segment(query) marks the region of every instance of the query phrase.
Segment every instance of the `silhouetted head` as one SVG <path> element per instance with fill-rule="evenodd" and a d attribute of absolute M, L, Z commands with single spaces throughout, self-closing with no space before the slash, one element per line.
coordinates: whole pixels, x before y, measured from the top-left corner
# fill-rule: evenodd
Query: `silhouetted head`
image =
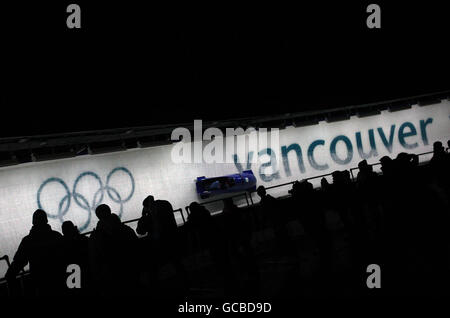
<path fill-rule="evenodd" d="M 149 208 L 155 201 L 154 197 L 151 195 L 148 196 L 144 199 L 142 203 L 144 207 Z"/>
<path fill-rule="evenodd" d="M 388 164 L 392 163 L 392 159 L 388 156 L 383 156 L 380 160 L 381 165 L 383 166 L 390 165 Z"/>
<path fill-rule="evenodd" d="M 450 140 L 448 140 L 447 143 L 447 147 L 450 148 Z"/>
<path fill-rule="evenodd" d="M 40 209 L 37 209 L 33 214 L 32 220 L 32 224 L 36 226 L 44 225 L 48 223 L 48 220 L 46 212 Z"/>
<path fill-rule="evenodd" d="M 313 191 L 314 189 L 313 184 L 307 180 L 305 179 L 306 180 L 302 180 L 300 183 L 303 190 L 304 191 L 307 193 L 309 193 Z"/>
<path fill-rule="evenodd" d="M 266 191 L 265 187 L 261 185 L 261 187 L 260 185 L 257 189 L 257 195 L 262 198 L 263 197 L 266 195 Z"/>
<path fill-rule="evenodd" d="M 99 220 L 103 220 L 107 218 L 111 215 L 111 210 L 109 206 L 105 204 L 102 204 L 98 206 L 95 211 L 96 215 Z"/>
<path fill-rule="evenodd" d="M 348 182 L 346 183 L 351 182 L 351 175 L 349 170 L 344 170 L 343 172 L 342 170 L 342 175 L 343 181 Z"/>
<path fill-rule="evenodd" d="M 403 153 L 398 154 L 398 155 L 395 160 L 395 168 L 398 169 L 406 169 L 418 164 L 418 156 L 414 155 L 416 154 L 412 154 L 401 152 Z"/>
<path fill-rule="evenodd" d="M 202 214 L 206 212 L 209 214 L 209 211 L 202 205 L 197 202 L 192 202 L 189 206 L 190 212 L 194 214 Z"/>
<path fill-rule="evenodd" d="M 442 144 L 442 142 L 438 141 L 437 141 L 433 143 L 433 152 L 436 153 L 440 153 L 444 152 L 444 148 Z"/>
<path fill-rule="evenodd" d="M 63 235 L 67 237 L 70 237 L 79 234 L 78 228 L 70 221 L 64 221 L 61 226 Z"/>
<path fill-rule="evenodd" d="M 410 157 L 408 153 L 402 152 L 398 154 L 395 160 L 399 163 L 402 164 L 409 162 Z"/>
<path fill-rule="evenodd" d="M 366 171 L 368 167 L 368 165 L 367 160 L 363 160 L 358 163 L 358 167 L 360 171 Z"/>
<path fill-rule="evenodd" d="M 292 188 L 287 192 L 294 196 L 294 197 L 299 195 L 302 189 L 302 187 L 301 183 L 297 180 L 292 184 Z"/>
<path fill-rule="evenodd" d="M 340 171 L 335 171 L 333 172 L 332 173 L 332 178 L 333 184 L 337 184 L 341 183 L 342 179 L 342 172 Z"/>
<path fill-rule="evenodd" d="M 192 202 L 189 206 L 190 213 L 188 217 L 188 221 L 192 224 L 199 226 L 206 225 L 203 222 L 207 221 L 210 217 L 211 216 L 209 211 L 202 205 L 196 202 Z"/>
<path fill-rule="evenodd" d="M 157 200 L 151 205 L 159 212 L 168 213 L 172 214 L 173 212 L 173 208 L 169 201 L 163 200 Z"/>

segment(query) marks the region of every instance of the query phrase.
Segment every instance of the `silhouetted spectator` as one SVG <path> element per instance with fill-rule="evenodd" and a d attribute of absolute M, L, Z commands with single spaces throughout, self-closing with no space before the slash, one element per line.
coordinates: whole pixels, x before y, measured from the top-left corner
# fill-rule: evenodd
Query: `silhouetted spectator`
<path fill-rule="evenodd" d="M 152 219 L 151 210 L 154 205 L 155 200 L 153 196 L 149 195 L 143 200 L 142 205 L 143 203 L 142 215 L 138 222 L 137 228 L 136 231 L 139 235 L 144 235 L 148 233 L 150 226 L 151 228 Z"/>
<path fill-rule="evenodd" d="M 259 282 L 259 272 L 255 261 L 254 252 L 250 244 L 251 236 L 250 224 L 248 218 L 245 217 L 239 207 L 235 205 L 232 198 L 227 198 L 223 200 L 224 207 L 222 213 L 224 227 L 224 231 L 227 235 L 228 247 L 228 252 L 231 258 L 235 258 L 242 263 L 245 275 L 247 275 L 252 283 L 248 286 L 256 287 Z M 233 281 L 233 275 L 230 275 L 226 287 L 226 293 L 236 294 L 244 291 L 237 289 L 238 283 Z"/>
<path fill-rule="evenodd" d="M 202 231 L 208 229 L 208 228 L 211 224 L 212 220 L 212 217 L 209 211 L 202 205 L 196 202 L 192 202 L 189 206 L 189 209 L 190 213 L 188 219 L 188 223 L 193 227 Z"/>
<path fill-rule="evenodd" d="M 276 226 L 279 227 L 282 222 L 281 216 L 282 212 L 280 208 L 279 204 L 277 204 L 277 200 L 267 193 L 264 186 L 259 186 L 257 189 L 257 194 L 260 198 L 261 213 L 259 215 L 258 229 L 261 230 L 265 227 L 267 222 Z"/>
<path fill-rule="evenodd" d="M 446 165 L 448 165 L 448 155 L 445 151 L 444 146 L 443 148 L 442 142 L 438 141 L 433 143 L 433 156 L 430 161 L 430 165 L 433 169 L 436 172 L 441 171 L 447 169 Z"/>
<path fill-rule="evenodd" d="M 96 215 L 99 220 L 96 227 L 90 236 L 89 242 L 90 256 L 90 266 L 97 290 L 102 296 L 112 297 L 117 290 L 116 279 L 121 280 L 122 276 L 121 270 L 117 265 L 120 258 L 124 256 L 117 252 L 118 230 L 117 223 L 111 215 L 112 214 L 109 206 L 105 204 L 100 204 L 95 211 Z"/>
<path fill-rule="evenodd" d="M 149 200 L 143 202 L 144 207 L 143 211 L 143 215 L 140 220 L 139 231 L 140 235 L 148 234 L 147 241 L 148 252 L 153 259 L 150 265 L 154 275 L 164 264 L 168 263 L 172 264 L 175 268 L 179 283 L 182 290 L 188 287 L 188 282 L 187 273 L 182 262 L 178 228 L 173 211 L 172 205 L 167 200 L 152 200 L 151 195 Z M 155 281 L 156 277 L 150 278 Z"/>
<path fill-rule="evenodd" d="M 201 247 L 209 249 L 213 260 L 221 275 L 225 275 L 224 270 L 225 272 L 230 261 L 226 250 L 227 246 L 226 245 L 224 234 L 218 226 L 208 210 L 202 205 L 196 202 L 192 202 L 189 206 L 190 213 L 188 219 L 187 224 L 190 230 L 197 235 L 200 242 Z"/>
<path fill-rule="evenodd" d="M 325 225 L 325 218 L 324 211 L 319 201 L 320 195 L 313 187 L 312 183 L 304 179 L 303 181 L 294 183 L 293 187 L 292 196 L 294 204 L 293 208 L 295 208 L 298 214 L 298 218 L 304 229 L 307 235 L 311 237 L 315 242 L 319 251 L 321 264 L 321 270 L 328 273 L 331 260 L 331 243 L 329 235 Z"/>
<path fill-rule="evenodd" d="M 232 198 L 228 198 L 223 200 L 224 205 L 222 215 L 223 215 L 226 227 L 229 230 L 234 229 L 234 234 L 230 239 L 238 245 L 239 245 L 241 241 L 245 239 L 247 230 L 246 228 L 246 224 L 243 223 L 243 218 L 242 214 L 240 210 L 234 203 Z"/>
<path fill-rule="evenodd" d="M 344 183 L 344 179 L 343 175 L 341 171 L 335 171 L 331 173 L 332 177 L 332 184 L 336 186 L 340 186 Z"/>
<path fill-rule="evenodd" d="M 327 191 L 330 187 L 330 185 L 328 181 L 324 176 L 321 180 L 321 189 L 325 191 Z"/>
<path fill-rule="evenodd" d="M 343 180 L 346 185 L 350 185 L 352 181 L 350 172 L 349 170 L 346 170 L 342 171 Z"/>
<path fill-rule="evenodd" d="M 33 282 L 36 289 L 36 295 L 39 297 L 60 297 L 65 284 L 64 277 L 65 270 L 63 261 L 62 248 L 62 236 L 59 232 L 53 231 L 48 223 L 46 212 L 39 209 L 33 213 L 32 227 L 29 234 L 23 238 L 15 255 L 13 261 L 6 274 L 8 281 L 13 285 L 16 277 L 23 268 L 29 263 Z"/>
<path fill-rule="evenodd" d="M 138 234 L 143 235 L 148 234 L 154 240 L 159 240 L 166 241 L 167 239 L 172 237 L 177 230 L 177 225 L 171 204 L 165 200 L 154 200 L 151 195 L 144 200 L 143 205 L 142 217 L 139 221 L 137 230 Z"/>
<path fill-rule="evenodd" d="M 81 288 L 69 290 L 73 297 L 73 294 L 81 294 L 85 292 L 89 287 L 88 285 L 90 276 L 88 262 L 88 238 L 85 236 L 80 234 L 78 228 L 70 221 L 66 221 L 62 223 L 63 240 L 63 244 L 64 264 L 66 269 L 69 264 L 76 264 L 80 266 L 81 274 Z M 70 272 L 66 277 L 71 274 Z"/>
<path fill-rule="evenodd" d="M 117 260 L 116 268 L 120 268 L 122 276 L 118 275 L 117 284 L 121 285 L 121 290 L 128 290 L 131 292 L 135 292 L 138 284 L 138 242 L 138 238 L 134 230 L 126 224 L 123 224 L 117 214 L 112 213 L 110 217 L 115 229 L 114 239 L 116 248 Z"/>
<path fill-rule="evenodd" d="M 431 163 L 433 160 L 437 160 L 439 159 L 445 155 L 445 151 L 442 142 L 438 141 L 437 141 L 433 143 L 433 156 L 431 160 Z"/>
<path fill-rule="evenodd" d="M 404 152 L 398 154 L 395 160 L 395 164 L 396 174 L 401 177 L 409 177 L 413 171 L 413 170 L 418 164 L 418 156 L 413 154 L 409 154 Z"/>
<path fill-rule="evenodd" d="M 373 169 L 372 165 L 368 165 L 367 161 L 365 160 L 364 160 L 358 163 L 358 165 L 359 171 L 357 177 L 357 183 L 362 186 L 367 184 L 371 182 L 376 175 L 376 174 L 373 170 Z"/>
<path fill-rule="evenodd" d="M 274 202 L 274 200 L 277 201 L 270 195 L 268 195 L 265 187 L 261 185 L 262 186 L 258 186 L 257 191 L 256 190 L 258 196 L 260 197 L 261 201 L 261 203 L 268 202 L 266 201 Z"/>
<path fill-rule="evenodd" d="M 384 176 L 388 175 L 388 176 L 392 175 L 394 167 L 393 162 L 393 160 L 388 156 L 384 156 L 380 159 L 381 167 L 382 168 L 380 168 Z"/>

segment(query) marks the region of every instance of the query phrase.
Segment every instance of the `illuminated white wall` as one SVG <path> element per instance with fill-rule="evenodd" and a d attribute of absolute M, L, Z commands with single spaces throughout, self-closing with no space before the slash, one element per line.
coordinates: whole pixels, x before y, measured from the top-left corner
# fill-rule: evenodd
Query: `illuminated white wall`
<path fill-rule="evenodd" d="M 72 220 L 83 231 L 93 230 L 97 221 L 94 211 L 96 204 L 109 203 L 114 213 L 121 213 L 122 221 L 139 217 L 141 213 L 142 201 L 149 193 L 157 198 L 169 200 L 175 208 L 183 208 L 191 202 L 198 200 L 194 180 L 199 176 L 213 177 L 238 172 L 238 166 L 247 169 L 247 163 L 207 164 L 174 164 L 171 158 L 172 145 L 151 148 L 130 150 L 101 155 L 91 155 L 68 159 L 26 164 L 0 168 L 0 255 L 7 254 L 12 258 L 21 238 L 29 232 L 32 213 L 40 206 L 49 214 L 51 227 L 59 231 L 63 220 Z M 380 115 L 331 123 L 322 122 L 317 125 L 297 128 L 289 127 L 280 131 L 280 146 L 272 150 L 273 161 L 268 163 L 270 158 L 265 149 L 258 149 L 258 153 L 266 165 L 256 164 L 251 165 L 259 183 L 268 186 L 355 167 L 362 159 L 357 146 L 357 133 L 361 133 L 361 141 L 364 152 L 370 151 L 369 131 L 373 130 L 373 141 L 377 152 L 367 159 L 369 163 L 374 163 L 384 155 L 395 156 L 401 152 L 421 153 L 432 150 L 432 143 L 437 140 L 445 142 L 450 138 L 450 103 L 446 101 L 439 104 L 423 107 L 414 106 L 410 109 L 391 113 L 386 111 Z M 337 159 L 331 156 L 330 146 L 337 136 L 336 150 Z M 283 147 L 290 147 L 297 150 L 288 152 L 283 162 Z M 308 150 L 315 141 L 317 145 L 313 150 L 313 156 L 308 157 Z M 345 141 L 350 142 L 353 152 L 350 157 Z M 281 188 L 276 194 L 286 194 L 287 188 Z M 0 277 L 4 274 L 6 268 L 0 266 Z M 379 130 L 383 130 L 386 141 L 382 139 Z M 314 168 L 311 159 L 318 164 Z M 302 156 L 296 155 L 299 148 Z M 339 163 L 339 159 L 349 161 Z M 390 142 L 391 128 L 393 132 Z"/>

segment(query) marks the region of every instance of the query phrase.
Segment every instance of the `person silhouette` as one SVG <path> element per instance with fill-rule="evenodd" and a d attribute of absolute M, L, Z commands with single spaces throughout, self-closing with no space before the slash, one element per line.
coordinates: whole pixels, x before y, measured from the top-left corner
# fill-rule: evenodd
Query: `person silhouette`
<path fill-rule="evenodd" d="M 263 203 L 268 201 L 275 202 L 272 200 L 275 200 L 271 195 L 267 194 L 266 188 L 262 185 L 258 187 L 256 193 L 257 191 L 257 195 L 261 198 L 261 202 L 263 205 Z"/>
<path fill-rule="evenodd" d="M 209 211 L 202 205 L 201 205 L 197 202 L 193 202 L 189 205 L 189 209 L 190 213 L 188 217 L 188 223 L 192 226 L 200 230 L 200 231 L 207 230 L 209 229 L 212 221 L 212 217 Z"/>
<path fill-rule="evenodd" d="M 66 267 L 72 264 L 76 264 L 80 267 L 81 275 L 81 288 L 67 290 L 66 292 L 70 293 L 70 296 L 82 295 L 88 288 L 89 277 L 88 258 L 88 238 L 80 233 L 77 227 L 70 221 L 64 221 L 61 227 L 63 235 L 63 243 L 64 265 Z M 69 272 L 66 276 L 66 278 L 71 274 Z"/>
<path fill-rule="evenodd" d="M 121 273 L 120 267 L 116 273 L 117 256 L 116 252 L 117 244 L 117 224 L 113 219 L 110 207 L 105 204 L 101 204 L 96 208 L 95 213 L 98 219 L 96 227 L 92 232 L 89 238 L 89 252 L 90 266 L 94 280 L 93 283 L 97 293 L 104 297 L 112 297 L 116 290 L 116 286 L 115 281 Z"/>
<path fill-rule="evenodd" d="M 282 208 L 280 203 L 273 197 L 267 193 L 264 186 L 259 186 L 257 189 L 257 193 L 261 200 L 261 206 L 263 219 L 263 223 L 266 223 L 272 227 L 278 251 L 283 252 L 288 252 L 290 247 L 288 232 L 286 228 L 286 216 Z"/>
<path fill-rule="evenodd" d="M 141 258 L 147 259 L 151 277 L 154 286 L 158 286 L 158 279 L 156 275 L 159 270 L 163 265 L 168 263 L 174 266 L 180 287 L 180 292 L 184 292 L 188 285 L 187 273 L 181 259 L 180 243 L 178 229 L 172 206 L 167 200 L 154 200 L 153 196 L 148 196 L 143 202 L 143 207 L 142 216 L 138 222 L 137 234 L 142 235 L 147 235 L 144 247 L 146 250 L 143 254 L 150 254 L 149 256 L 141 255 Z M 148 259 L 151 255 L 152 259 Z"/>
<path fill-rule="evenodd" d="M 268 194 L 265 187 L 261 185 L 257 189 L 257 194 L 260 198 L 260 202 L 261 212 L 258 219 L 258 229 L 261 230 L 269 223 L 272 224 L 280 225 L 281 221 L 279 208 L 277 200 L 275 198 Z"/>
<path fill-rule="evenodd" d="M 228 250 L 228 242 L 223 228 L 216 222 L 217 218 L 214 219 L 207 208 L 197 202 L 192 202 L 189 206 L 189 210 L 190 212 L 187 223 L 188 229 L 199 244 L 195 244 L 201 248 L 199 249 L 205 248 L 209 250 L 212 260 L 214 264 L 214 268 L 217 273 L 221 287 L 225 287 L 225 290 L 229 290 L 231 285 L 237 281 L 231 268 L 230 254 Z"/>
<path fill-rule="evenodd" d="M 240 208 L 234 203 L 232 198 L 227 198 L 223 200 L 223 209 L 221 217 L 223 218 L 223 230 L 227 237 L 228 252 L 230 259 L 236 258 L 242 265 L 245 270 L 240 274 L 247 275 L 249 284 L 246 286 L 250 292 L 250 290 L 257 293 L 260 279 L 254 251 L 251 245 L 251 229 L 249 221 L 245 216 Z M 239 289 L 239 283 L 233 279 L 237 278 L 229 269 L 225 289 L 225 293 L 241 293 L 245 292 L 245 289 Z"/>
<path fill-rule="evenodd" d="M 391 176 L 393 172 L 393 160 L 388 156 L 383 156 L 380 160 L 381 168 L 380 168 L 383 174 L 383 176 Z"/>
<path fill-rule="evenodd" d="M 197 240 L 199 244 L 195 244 L 201 248 L 199 249 L 205 248 L 210 250 L 213 260 L 217 265 L 221 266 L 220 261 L 223 251 L 223 246 L 220 245 L 221 241 L 220 229 L 216 225 L 209 211 L 202 205 L 197 202 L 192 202 L 189 206 L 189 211 L 190 211 L 186 225 L 187 224 L 189 230 Z"/>
<path fill-rule="evenodd" d="M 17 276 L 22 269 L 28 264 L 30 265 L 30 272 L 35 288 L 35 295 L 38 297 L 59 297 L 64 287 L 64 277 L 65 271 L 62 254 L 62 235 L 58 232 L 53 230 L 48 223 L 47 215 L 45 211 L 38 209 L 33 213 L 32 222 L 33 225 L 28 235 L 23 238 L 20 244 L 12 262 L 6 274 L 6 279 L 13 285 Z"/>
<path fill-rule="evenodd" d="M 437 156 L 435 157 L 441 156 L 443 155 L 445 151 L 442 142 L 438 141 L 437 141 L 433 143 L 433 156 Z"/>
<path fill-rule="evenodd" d="M 429 164 L 432 173 L 436 180 L 438 185 L 448 191 L 450 187 L 450 183 L 449 179 L 450 175 L 450 154 L 446 153 L 441 141 L 436 141 L 433 145 L 433 156 L 430 161 Z"/>
<path fill-rule="evenodd" d="M 115 268 L 119 269 L 121 274 L 116 281 L 116 285 L 120 285 L 120 290 L 126 290 L 130 294 L 137 292 L 139 274 L 138 261 L 138 238 L 134 230 L 127 225 L 122 223 L 119 216 L 113 212 L 110 217 L 113 224 L 114 230 L 115 251 L 116 257 Z"/>
<path fill-rule="evenodd" d="M 119 216 L 111 212 L 110 206 L 101 203 L 95 210 L 96 215 L 99 220 L 96 227 L 90 237 L 90 264 L 95 280 L 95 285 L 96 291 L 103 297 L 110 298 L 116 295 L 120 292 L 125 292 L 130 295 L 137 291 L 137 278 L 138 272 L 136 264 L 137 260 L 137 235 L 130 227 L 121 223 Z"/>

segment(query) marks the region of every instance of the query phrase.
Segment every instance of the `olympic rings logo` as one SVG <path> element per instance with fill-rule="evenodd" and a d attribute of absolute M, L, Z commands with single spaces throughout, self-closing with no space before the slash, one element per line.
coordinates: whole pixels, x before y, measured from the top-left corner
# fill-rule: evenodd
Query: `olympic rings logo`
<path fill-rule="evenodd" d="M 112 201 L 120 205 L 120 209 L 118 214 L 121 218 L 123 211 L 123 205 L 131 199 L 135 190 L 135 182 L 133 176 L 129 170 L 123 167 L 115 167 L 107 176 L 105 186 L 100 178 L 96 173 L 89 171 L 81 173 L 76 179 L 74 183 L 72 193 L 66 183 L 61 178 L 53 177 L 49 178 L 42 183 L 37 192 L 37 202 L 38 208 L 46 211 L 49 218 L 58 219 L 63 222 L 63 218 L 69 210 L 72 200 L 81 208 L 87 211 L 88 215 L 86 222 L 79 227 L 80 232 L 84 230 L 89 226 L 91 220 L 91 216 L 96 207 L 102 203 L 105 197 L 105 193 Z M 42 190 L 50 183 L 56 183 L 61 185 L 66 193 L 61 199 L 58 205 L 58 210 L 56 214 L 53 214 L 43 208 L 41 201 L 41 196 Z M 111 177 L 118 171 L 124 172 L 129 176 L 131 183 L 131 188 L 127 196 L 122 196 L 116 189 L 110 186 Z M 87 176 L 90 176 L 94 178 L 98 184 L 98 189 L 95 193 L 91 202 L 88 201 L 85 196 L 84 196 L 76 190 L 80 181 Z"/>

